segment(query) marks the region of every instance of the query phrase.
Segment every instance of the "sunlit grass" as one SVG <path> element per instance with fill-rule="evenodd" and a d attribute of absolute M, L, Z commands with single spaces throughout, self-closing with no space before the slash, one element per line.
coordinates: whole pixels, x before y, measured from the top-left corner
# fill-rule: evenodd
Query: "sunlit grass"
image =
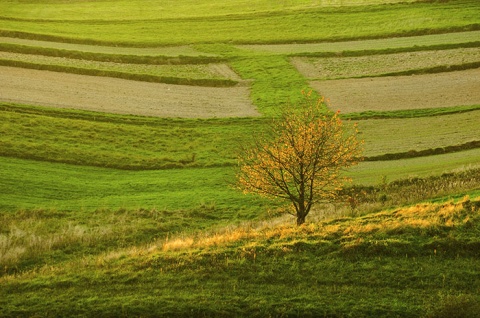
<path fill-rule="evenodd" d="M 295 5 L 283 8 L 279 3 L 273 11 L 252 12 L 252 7 L 238 9 L 238 5 L 226 6 L 227 12 L 235 15 L 235 19 L 225 16 L 218 17 L 215 9 L 207 12 L 212 6 L 211 1 L 198 4 L 183 4 L 184 8 L 189 5 L 188 10 L 182 11 L 175 7 L 177 14 L 174 19 L 165 18 L 164 14 L 151 20 L 145 16 L 139 19 L 135 5 L 143 7 L 151 5 L 131 4 L 119 6 L 113 12 L 109 3 L 95 2 L 94 7 L 90 1 L 81 7 L 82 12 L 93 12 L 89 17 L 101 14 L 101 22 L 109 21 L 98 26 L 95 20 L 77 21 L 72 19 L 64 20 L 68 14 L 64 6 L 52 7 L 47 5 L 50 9 L 57 8 L 52 20 L 36 20 L 32 12 L 41 13 L 46 4 L 18 4 L 8 9 L 12 15 L 21 19 L 2 19 L 3 35 L 65 41 L 70 42 L 136 45 L 140 46 L 181 45 L 188 43 L 236 43 L 240 44 L 261 43 L 316 42 L 320 40 L 334 40 L 423 34 L 432 32 L 461 31 L 477 28 L 478 19 L 478 2 L 469 0 L 442 3 L 408 3 L 379 6 L 354 6 L 347 8 L 326 8 L 319 5 L 294 9 Z M 178 19 L 178 12 L 192 12 L 194 15 Z M 121 20 L 112 18 L 112 14 L 121 14 Z M 154 12 L 160 8 L 153 6 L 150 12 Z M 193 11 L 191 6 L 201 8 Z"/>

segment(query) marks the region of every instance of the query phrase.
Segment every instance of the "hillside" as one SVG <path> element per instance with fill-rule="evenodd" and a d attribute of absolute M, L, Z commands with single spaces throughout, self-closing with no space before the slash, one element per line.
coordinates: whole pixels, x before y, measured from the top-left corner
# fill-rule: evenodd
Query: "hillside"
<path fill-rule="evenodd" d="M 234 316 L 343 317 L 448 317 L 453 311 L 460 317 L 478 317 L 480 300 L 479 251 L 480 200 L 465 198 L 458 202 L 420 204 L 357 217 L 345 217 L 310 223 L 298 228 L 280 221 L 252 222 L 243 225 L 188 235 L 162 238 L 145 245 L 111 250 L 99 255 L 81 256 L 66 262 L 50 263 L 30 271 L 5 275 L 1 279 L 0 316 L 91 316 L 166 317 L 171 316 L 230 317 Z"/>
<path fill-rule="evenodd" d="M 452 317 L 478 317 L 480 298 L 480 132 L 480 2 L 476 0 L 291 0 L 287 1 L 253 0 L 219 1 L 207 0 L 161 1 L 151 0 L 0 0 L 0 317 Z M 316 205 L 303 227 L 294 227 L 285 202 L 244 194 L 234 187 L 239 149 L 261 135 L 283 107 L 297 107 L 304 90 L 328 99 L 327 107 L 339 113 L 344 122 L 357 124 L 364 145 L 363 161 L 344 174 L 352 179 L 335 202 Z"/>

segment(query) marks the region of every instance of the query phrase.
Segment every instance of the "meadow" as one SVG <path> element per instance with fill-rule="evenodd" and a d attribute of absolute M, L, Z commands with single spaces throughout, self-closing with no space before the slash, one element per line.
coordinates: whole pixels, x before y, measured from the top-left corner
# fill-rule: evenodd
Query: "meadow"
<path fill-rule="evenodd" d="M 54 103 L 41 102 L 31 88 L 17 85 L 19 95 L 6 95 L 7 82 L 0 86 L 0 316 L 17 317 L 99 316 L 104 317 L 192 317 L 301 317 L 452 317 L 478 317 L 480 298 L 479 260 L 480 166 L 480 101 L 477 96 L 480 36 L 479 1 L 470 0 L 446 1 L 347 0 L 289 1 L 240 1 L 225 3 L 210 1 L 112 1 L 0 1 L 0 67 L 43 75 L 45 92 L 54 83 L 47 79 L 69 74 L 79 79 L 88 78 L 99 101 L 116 101 L 107 113 L 100 108 L 65 108 L 76 87 Z M 440 102 L 428 95 L 426 85 L 408 85 L 404 105 L 394 106 L 387 96 L 381 103 L 373 96 L 361 108 L 352 101 L 348 112 L 332 99 L 330 109 L 340 108 L 343 120 L 358 124 L 365 145 L 363 162 L 344 173 L 353 178 L 335 202 L 318 205 L 303 227 L 296 227 L 285 203 L 244 194 L 234 187 L 238 149 L 262 132 L 283 107 L 294 107 L 304 89 L 327 95 L 323 88 L 330 87 L 332 92 L 344 81 L 381 83 L 383 79 L 408 83 L 439 83 L 439 91 L 451 93 Z M 148 115 L 131 115 L 138 105 L 123 105 L 113 92 L 95 90 L 111 79 L 127 88 L 148 82 L 165 97 L 152 101 L 156 110 Z M 218 110 L 234 104 L 251 108 L 253 115 L 239 117 L 207 112 L 213 104 Z M 474 88 L 462 95 L 447 80 L 459 77 Z M 177 99 L 191 106 L 193 118 L 172 102 Z M 369 97 L 382 90 L 378 84 L 364 87 Z M 229 89 L 239 90 L 241 97 L 234 97 Z M 419 96 L 415 105 L 406 97 Z M 355 101 L 352 90 L 343 94 Z"/>

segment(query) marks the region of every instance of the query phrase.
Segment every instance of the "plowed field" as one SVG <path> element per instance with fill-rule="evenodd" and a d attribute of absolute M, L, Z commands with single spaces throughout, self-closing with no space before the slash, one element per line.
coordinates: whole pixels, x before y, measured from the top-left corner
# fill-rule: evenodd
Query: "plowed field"
<path fill-rule="evenodd" d="M 0 100 L 28 104 L 67 108 L 71 108 L 113 113 L 166 117 L 202 118 L 225 117 L 246 117 L 259 115 L 249 98 L 249 88 L 241 86 L 225 88 L 218 88 L 172 85 L 155 83 L 150 83 L 103 77 L 78 75 L 54 72 L 7 67 L 0 67 Z"/>
<path fill-rule="evenodd" d="M 367 111 L 381 111 L 413 109 L 447 107 L 480 104 L 480 69 L 424 75 L 353 79 L 336 80 L 311 82 L 311 86 L 330 100 L 331 107 L 335 110 L 339 109 L 344 113 Z"/>

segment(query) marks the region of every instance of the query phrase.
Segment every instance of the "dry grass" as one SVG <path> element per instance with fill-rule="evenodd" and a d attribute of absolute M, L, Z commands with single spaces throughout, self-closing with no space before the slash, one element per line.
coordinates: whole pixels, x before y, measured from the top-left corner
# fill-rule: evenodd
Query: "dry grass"
<path fill-rule="evenodd" d="M 249 223 L 235 227 L 226 228 L 218 232 L 199 234 L 193 236 L 162 240 L 147 248 L 144 248 L 142 253 L 137 250 L 128 254 L 145 254 L 164 252 L 202 250 L 214 249 L 220 246 L 240 246 L 244 248 L 250 246 L 258 246 L 273 240 L 277 243 L 282 242 L 292 242 L 304 240 L 321 241 L 335 240 L 339 238 L 345 242 L 345 246 L 362 243 L 374 234 L 389 235 L 409 233 L 414 235 L 429 232 L 434 232 L 441 228 L 452 228 L 467 224 L 479 216 L 480 211 L 475 204 L 471 207 L 469 197 L 465 197 L 462 201 L 437 204 L 431 203 L 425 203 L 397 209 L 393 211 L 387 211 L 366 215 L 362 217 L 352 217 L 335 218 L 328 220 L 311 222 L 299 227 L 294 225 L 292 221 L 284 217 L 255 224 Z M 476 198 L 474 202 L 478 203 L 480 198 Z"/>
<path fill-rule="evenodd" d="M 345 113 L 369 111 L 381 111 L 406 110 L 457 106 L 462 105 L 474 105 L 480 103 L 480 92 L 478 88 L 480 81 L 480 69 L 413 76 L 399 76 L 372 78 L 349 79 L 311 82 L 311 86 L 321 94 L 330 99 L 332 109 L 338 109 Z"/>
<path fill-rule="evenodd" d="M 432 51 L 406 52 L 400 53 L 368 56 L 350 57 L 336 57 L 320 58 L 298 57 L 292 58 L 292 62 L 303 75 L 312 80 L 316 80 L 346 78 L 370 76 L 379 76 L 385 74 L 410 70 L 421 69 L 449 65 L 458 65 L 480 61 L 480 48 L 462 48 L 458 49 Z"/>
<path fill-rule="evenodd" d="M 52 232 L 45 232 L 45 229 L 49 227 L 40 220 L 31 219 L 26 222 L 15 224 L 11 224 L 7 229 L 7 234 L 0 234 L 0 266 L 10 266 L 15 264 L 27 256 L 30 257 L 49 251 L 70 245 L 78 244 L 87 245 L 94 244 L 102 240 L 107 236 L 113 235 L 114 231 L 112 227 L 101 226 L 94 228 L 83 226 L 78 224 L 70 223 Z"/>

